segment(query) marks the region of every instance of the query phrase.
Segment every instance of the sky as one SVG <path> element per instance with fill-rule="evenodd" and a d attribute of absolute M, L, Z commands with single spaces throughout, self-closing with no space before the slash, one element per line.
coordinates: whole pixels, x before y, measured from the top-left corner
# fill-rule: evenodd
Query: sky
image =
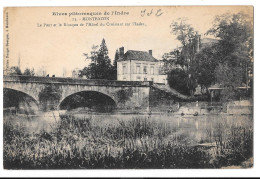
<path fill-rule="evenodd" d="M 220 15 L 228 12 L 233 13 L 242 12 L 247 13 L 252 15 L 253 11 L 252 6 L 167 6 L 161 7 L 151 6 L 149 7 L 40 7 L 6 8 L 4 14 L 8 13 L 8 34 L 9 66 L 17 66 L 20 58 L 20 65 L 22 72 L 26 67 L 34 68 L 36 72 L 44 68 L 48 74 L 62 77 L 65 71 L 66 76 L 71 76 L 71 71 L 76 68 L 81 69 L 88 65 L 89 60 L 86 61 L 83 53 L 90 53 L 91 49 L 93 45 L 100 45 L 103 38 L 105 39 L 112 62 L 117 48 L 124 46 L 125 50 L 137 50 L 144 51 L 153 50 L 153 56 L 160 60 L 163 54 L 168 52 L 181 45 L 171 33 L 170 24 L 179 18 L 188 18 L 187 23 L 190 23 L 200 34 L 204 34 L 213 24 L 216 15 Z M 133 22 L 144 24 L 140 26 L 86 26 L 86 23 L 98 23 L 102 23 L 128 23 L 133 24 Z M 73 12 L 82 13 L 90 12 L 97 13 L 102 13 L 102 15 L 68 15 Z M 109 18 L 109 20 L 86 21 L 82 18 L 101 17 Z M 7 39 L 4 33 L 4 60 L 6 61 L 7 48 L 5 45 Z M 83 24 L 83 26 L 64 26 L 64 23 L 73 24 Z M 62 13 L 67 13 L 67 15 L 53 15 L 53 12 Z M 111 15 L 116 11 L 119 13 L 126 12 L 122 15 Z M 109 15 L 104 15 L 105 12 L 109 12 Z M 58 24 L 54 28 L 53 24 Z M 143 13 L 145 9 L 145 16 Z M 152 12 L 151 14 L 146 14 Z"/>

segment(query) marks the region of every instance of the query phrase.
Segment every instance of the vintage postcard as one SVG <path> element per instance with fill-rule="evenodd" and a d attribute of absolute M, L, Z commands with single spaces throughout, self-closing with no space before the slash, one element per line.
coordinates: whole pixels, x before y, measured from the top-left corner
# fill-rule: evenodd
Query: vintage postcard
<path fill-rule="evenodd" d="M 4 169 L 188 169 L 229 168 L 227 169 L 253 168 L 253 78 L 254 49 L 253 42 L 254 37 L 253 26 L 253 6 L 135 6 L 131 7 L 4 7 L 4 15 L 3 100 L 3 155 Z"/>

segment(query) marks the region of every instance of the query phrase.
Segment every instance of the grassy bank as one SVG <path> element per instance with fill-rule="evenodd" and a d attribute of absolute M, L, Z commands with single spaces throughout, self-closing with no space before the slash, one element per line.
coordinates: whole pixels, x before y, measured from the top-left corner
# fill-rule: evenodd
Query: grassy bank
<path fill-rule="evenodd" d="M 228 127 L 224 124 L 220 124 L 213 130 L 208 131 L 208 137 L 207 142 L 213 145 L 193 145 L 189 136 L 179 132 L 178 129 L 173 127 L 163 120 L 159 121 L 152 120 L 150 116 L 134 118 L 130 120 L 116 120 L 112 122 L 105 120 L 95 120 L 91 117 L 85 118 L 77 118 L 67 115 L 62 115 L 56 123 L 52 124 L 52 132 L 47 132 L 43 130 L 38 132 L 29 133 L 22 124 L 18 124 L 14 125 L 11 120 L 5 117 L 4 124 L 4 167 L 8 169 L 70 169 L 117 168 L 220 168 L 224 166 L 237 165 L 249 158 L 252 157 L 252 147 L 253 133 L 251 128 L 239 127 L 234 126 Z"/>

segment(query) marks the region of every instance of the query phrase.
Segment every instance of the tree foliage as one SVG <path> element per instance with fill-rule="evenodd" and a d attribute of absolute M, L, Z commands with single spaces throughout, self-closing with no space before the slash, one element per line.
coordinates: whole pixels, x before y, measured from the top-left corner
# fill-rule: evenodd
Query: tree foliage
<path fill-rule="evenodd" d="M 46 85 L 40 92 L 38 97 L 39 97 L 40 104 L 41 102 L 43 106 L 43 110 L 47 110 L 48 108 L 48 103 L 50 104 L 50 108 L 53 109 L 55 108 L 52 105 L 56 102 L 60 100 L 61 96 L 61 90 L 58 85 L 52 84 L 48 84 L 50 85 Z"/>
<path fill-rule="evenodd" d="M 248 15 L 241 13 L 233 14 L 225 14 L 216 17 L 214 25 L 207 33 L 213 35 L 220 39 L 218 44 L 219 48 L 218 59 L 220 63 L 228 62 L 229 63 L 236 66 L 241 65 L 241 63 L 249 63 L 253 56 L 253 28 L 252 19 Z"/>
<path fill-rule="evenodd" d="M 106 43 L 104 38 L 99 48 L 97 47 L 99 46 L 93 46 L 92 49 L 91 54 L 89 57 L 88 54 L 83 54 L 85 55 L 87 59 L 91 59 L 91 62 L 89 66 L 82 69 L 79 74 L 80 77 L 85 76 L 89 79 L 106 79 L 111 80 L 115 77 L 112 75 L 111 74 L 113 70 L 111 63 L 111 61 L 108 55 L 108 49 Z"/>
<path fill-rule="evenodd" d="M 218 42 L 207 46 L 198 52 L 194 51 L 198 42 L 196 37 L 196 33 L 192 27 L 184 21 L 179 19 L 181 22 L 174 22 L 171 24 L 172 32 L 181 43 L 182 45 L 180 53 L 176 50 L 172 52 L 173 58 L 167 62 L 174 63 L 174 66 L 183 70 L 183 72 L 172 70 L 168 76 L 169 83 L 174 88 L 178 90 L 178 86 L 182 86 L 182 88 L 187 88 L 185 78 L 189 74 L 192 76 L 193 84 L 197 83 L 206 88 L 213 84 L 218 83 L 223 87 L 228 89 L 232 89 L 237 92 L 236 88 L 243 85 L 252 84 L 252 79 L 248 78 L 248 74 L 252 74 L 253 68 L 253 22 L 252 18 L 245 14 L 241 13 L 233 14 L 228 13 L 216 17 L 212 28 L 208 30 L 207 35 L 214 35 L 218 40 Z M 184 84 L 176 84 L 177 81 Z M 183 80 L 177 80 L 183 78 Z"/>
<path fill-rule="evenodd" d="M 243 13 L 231 14 L 227 13 L 216 17 L 213 27 L 207 33 L 213 35 L 219 39 L 218 43 L 212 46 L 203 49 L 201 52 L 196 55 L 195 64 L 193 65 L 193 69 L 198 79 L 198 83 L 207 86 L 207 87 L 215 83 L 219 83 L 223 87 L 229 89 L 223 93 L 229 92 L 236 93 L 236 88 L 240 86 L 249 84 L 248 74 L 253 68 L 253 38 L 252 19 Z M 232 98 L 237 95 L 226 94 L 222 96 L 228 96 Z"/>
<path fill-rule="evenodd" d="M 119 59 L 119 53 L 117 49 L 115 55 L 112 68 L 111 73 L 112 79 L 115 80 L 117 79 L 117 63 Z"/>
<path fill-rule="evenodd" d="M 182 45 L 183 46 L 187 46 L 190 42 L 195 36 L 195 32 L 193 27 L 189 24 L 186 23 L 187 19 L 181 18 L 180 18 L 176 20 L 178 21 L 173 21 L 170 26 L 172 30 L 171 33 L 174 33 L 172 34 L 176 35 L 176 39 L 180 41 Z"/>
<path fill-rule="evenodd" d="M 45 66 L 42 66 L 38 68 L 35 74 L 37 76 L 41 76 L 45 77 L 47 75 L 46 68 Z"/>
<path fill-rule="evenodd" d="M 198 32 L 191 26 L 192 25 L 187 23 L 187 19 L 181 18 L 179 18 L 170 25 L 172 31 L 170 32 L 176 36 L 176 39 L 180 41 L 182 45 L 182 46 L 179 54 L 177 48 L 175 52 L 174 50 L 173 52 L 176 56 L 176 64 L 179 64 L 183 69 L 188 71 L 191 64 L 195 56 L 196 52 L 197 45 L 198 41 Z"/>
<path fill-rule="evenodd" d="M 189 95 L 193 95 L 193 91 L 195 90 L 196 84 L 191 75 L 187 74 L 184 70 L 180 69 L 174 69 L 168 73 L 168 82 L 170 87 L 175 89 L 181 93 L 184 94 Z"/>
<path fill-rule="evenodd" d="M 10 69 L 10 75 L 22 75 L 31 76 L 35 76 L 35 73 L 34 68 L 31 69 L 27 67 L 24 71 L 23 73 L 20 68 L 16 66 L 12 66 Z"/>
<path fill-rule="evenodd" d="M 12 66 L 10 69 L 10 75 L 22 75 L 22 73 L 20 68 L 16 66 Z"/>
<path fill-rule="evenodd" d="M 116 51 L 113 63 L 113 67 L 116 68 L 117 68 L 117 63 L 119 59 L 119 53 L 117 49 Z"/>
<path fill-rule="evenodd" d="M 34 68 L 30 69 L 28 68 L 27 67 L 23 73 L 23 75 L 30 76 L 35 76 Z"/>
<path fill-rule="evenodd" d="M 163 57 L 166 61 L 166 70 L 168 73 L 168 82 L 170 86 L 170 87 L 174 88 L 180 92 L 185 94 L 192 95 L 193 95 L 195 89 L 194 86 L 196 82 L 196 81 L 193 80 L 193 76 L 190 69 L 192 65 L 194 62 L 198 40 L 198 34 L 191 25 L 186 22 L 187 19 L 185 19 L 181 18 L 176 21 L 172 22 L 170 26 L 172 31 L 170 32 L 175 35 L 177 40 L 181 41 L 182 47 L 178 48 L 169 53 L 168 55 Z M 169 57 L 170 55 L 170 58 L 166 58 Z"/>
<path fill-rule="evenodd" d="M 133 92 L 131 88 L 129 89 L 124 89 L 120 90 L 115 93 L 115 97 L 116 97 L 118 102 L 123 104 L 124 105 L 130 98 L 131 97 L 133 96 Z"/>
<path fill-rule="evenodd" d="M 246 84 L 247 82 L 246 80 L 248 71 L 252 70 L 253 48 L 253 30 L 252 19 L 246 15 L 242 13 L 235 14 L 225 14 L 216 17 L 214 26 L 207 33 L 214 35 L 220 39 L 217 45 L 217 52 L 214 57 L 220 65 L 224 66 L 223 70 L 224 69 L 232 73 L 236 73 L 236 79 L 237 80 L 233 79 L 233 86 L 237 86 L 242 85 L 242 83 Z M 223 80 L 220 80 L 220 74 L 218 72 L 216 75 L 217 81 L 221 83 L 225 86 L 229 84 L 229 79 L 225 78 L 221 78 Z"/>
<path fill-rule="evenodd" d="M 200 86 L 209 87 L 214 81 L 215 83 L 215 68 L 217 67 L 218 63 L 218 62 L 216 59 L 218 49 L 218 46 L 212 46 L 210 47 L 206 47 L 203 49 L 197 54 L 193 64 L 191 67 L 191 72 L 195 77 L 195 79 L 197 79 L 198 84 L 202 85 Z"/>

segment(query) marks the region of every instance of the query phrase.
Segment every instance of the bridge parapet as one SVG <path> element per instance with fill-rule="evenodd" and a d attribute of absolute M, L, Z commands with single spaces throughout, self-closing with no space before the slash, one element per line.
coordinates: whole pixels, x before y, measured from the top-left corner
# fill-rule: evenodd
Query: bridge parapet
<path fill-rule="evenodd" d="M 29 76 L 22 75 L 16 76 L 10 76 L 4 75 L 3 77 L 3 81 L 6 82 L 11 82 L 30 83 L 41 83 L 45 84 L 48 83 L 63 84 L 84 85 L 89 86 L 87 85 L 94 86 L 122 86 L 120 87 L 129 86 L 151 86 L 154 84 L 150 81 L 124 81 L 110 80 L 90 79 L 81 79 L 69 78 L 53 77 L 49 77 Z"/>

